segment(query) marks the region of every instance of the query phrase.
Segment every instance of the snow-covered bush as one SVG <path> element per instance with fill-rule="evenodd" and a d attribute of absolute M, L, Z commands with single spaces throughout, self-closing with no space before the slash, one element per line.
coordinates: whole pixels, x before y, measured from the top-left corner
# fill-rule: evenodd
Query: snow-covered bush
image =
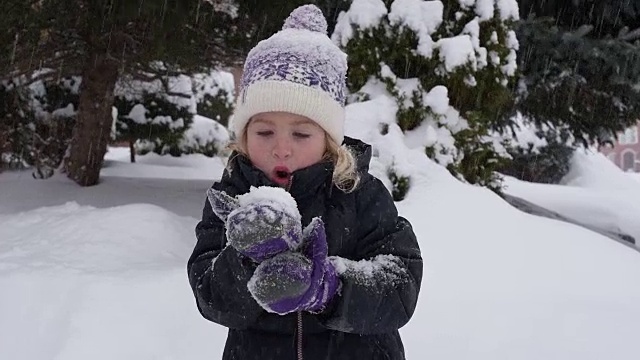
<path fill-rule="evenodd" d="M 198 153 L 210 157 L 223 154 L 229 141 L 229 133 L 225 127 L 215 120 L 199 115 L 195 115 L 191 127 L 184 133 L 182 138 L 179 143 L 179 148 L 183 154 L 191 154 Z"/>
<path fill-rule="evenodd" d="M 233 108 L 233 76 L 229 73 L 218 71 L 212 71 L 206 74 L 182 75 L 168 77 L 163 80 L 142 81 L 129 78 L 121 79 L 116 86 L 115 107 L 115 116 L 116 120 L 113 137 L 117 141 L 127 141 L 134 153 L 143 154 L 151 151 L 162 155 L 169 154 L 173 156 L 184 154 L 201 153 L 208 156 L 214 156 L 222 150 L 228 140 L 228 134 L 219 122 L 227 122 Z"/>
<path fill-rule="evenodd" d="M 569 171 L 572 157 L 576 148 L 575 141 L 568 128 L 558 128 L 542 124 L 538 125 L 518 115 L 515 119 L 514 130 L 509 139 L 507 151 L 512 159 L 499 168 L 499 172 L 525 181 L 540 183 L 558 184 Z"/>
<path fill-rule="evenodd" d="M 499 130 L 504 127 L 513 101 L 509 87 L 514 81 L 518 43 L 512 28 L 518 17 L 518 9 L 515 0 L 494 1 L 488 0 L 428 1 L 418 0 L 354 0 L 349 10 L 340 14 L 332 39 L 349 54 L 348 86 L 352 94 L 350 102 L 361 102 L 380 96 L 390 97 L 397 103 L 394 122 L 381 127 L 380 131 L 390 131 L 389 126 L 397 126 L 410 140 L 414 147 L 422 147 L 428 156 L 470 182 L 498 188 L 499 183 L 495 171 L 507 156 L 501 139 L 489 135 L 491 130 Z M 394 174 L 398 171 L 389 163 L 389 172 Z M 402 179 L 402 173 L 394 178 Z"/>
<path fill-rule="evenodd" d="M 232 73 L 213 70 L 211 72 L 195 74 L 192 77 L 192 85 L 198 114 L 216 121 L 224 126 L 228 126 L 228 122 L 234 107 L 234 79 Z"/>
<path fill-rule="evenodd" d="M 127 141 L 132 149 L 134 143 L 139 140 L 148 145 L 139 150 L 144 153 L 149 150 L 161 154 L 181 155 L 179 145 L 184 133 L 190 126 L 195 112 L 195 105 L 191 92 L 191 82 L 188 77 L 182 75 L 170 78 L 164 82 L 159 79 L 151 81 L 143 81 L 126 78 L 120 79 L 116 85 L 114 106 L 117 110 L 117 119 L 115 129 L 115 141 Z"/>
<path fill-rule="evenodd" d="M 78 93 L 81 80 L 77 77 L 64 78 L 57 81 L 31 80 L 25 76 L 0 85 L 0 133 L 1 143 L 0 148 L 4 164 L 10 168 L 34 167 L 34 177 L 41 178 L 49 178 L 61 163 L 71 139 L 79 97 Z M 31 76 L 35 77 L 41 75 L 42 71 Z"/>

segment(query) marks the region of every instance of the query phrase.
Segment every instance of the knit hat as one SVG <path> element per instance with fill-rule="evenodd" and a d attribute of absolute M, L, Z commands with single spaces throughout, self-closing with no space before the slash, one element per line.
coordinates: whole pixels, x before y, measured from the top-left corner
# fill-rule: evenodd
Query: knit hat
<path fill-rule="evenodd" d="M 238 98 L 231 128 L 237 137 L 241 136 L 250 118 L 259 113 L 276 111 L 292 113 L 310 118 L 326 131 L 340 145 L 344 138 L 345 99 L 347 56 L 327 37 L 327 23 L 320 9 L 314 5 L 304 5 L 294 10 L 285 21 L 282 30 L 257 44 L 249 53 L 245 62 Z"/>

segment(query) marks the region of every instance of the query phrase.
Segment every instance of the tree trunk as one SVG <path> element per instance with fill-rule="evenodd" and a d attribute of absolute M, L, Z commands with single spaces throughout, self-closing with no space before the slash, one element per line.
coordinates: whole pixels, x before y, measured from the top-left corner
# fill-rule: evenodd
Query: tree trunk
<path fill-rule="evenodd" d="M 233 76 L 234 80 L 234 85 L 235 97 L 239 97 L 240 96 L 239 92 L 243 71 L 243 67 L 241 66 L 236 66 L 229 69 L 229 70 Z"/>
<path fill-rule="evenodd" d="M 69 178 L 82 186 L 89 186 L 96 185 L 99 180 L 99 176 L 110 137 L 112 122 L 112 108 L 114 100 L 114 92 L 115 84 L 118 78 L 118 65 L 115 61 L 108 59 L 104 53 L 94 54 L 88 60 L 84 70 L 80 90 L 76 124 L 74 130 L 69 154 L 65 162 L 65 170 Z"/>
<path fill-rule="evenodd" d="M 134 140 L 130 138 L 129 143 L 130 157 L 130 161 L 131 163 L 135 163 L 135 153 Z"/>

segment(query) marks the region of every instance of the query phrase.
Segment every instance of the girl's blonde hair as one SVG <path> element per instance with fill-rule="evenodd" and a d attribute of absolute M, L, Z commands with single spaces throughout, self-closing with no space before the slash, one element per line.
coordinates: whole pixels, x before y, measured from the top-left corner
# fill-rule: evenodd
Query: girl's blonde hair
<path fill-rule="evenodd" d="M 322 160 L 331 161 L 334 165 L 334 169 L 332 179 L 332 183 L 339 189 L 347 193 L 349 193 L 355 190 L 360 181 L 360 176 L 358 173 L 356 160 L 351 151 L 345 145 L 338 145 L 325 131 L 326 151 Z M 248 152 L 246 151 L 247 137 L 247 127 L 245 127 L 240 138 L 233 141 L 228 145 L 228 149 L 248 157 Z"/>

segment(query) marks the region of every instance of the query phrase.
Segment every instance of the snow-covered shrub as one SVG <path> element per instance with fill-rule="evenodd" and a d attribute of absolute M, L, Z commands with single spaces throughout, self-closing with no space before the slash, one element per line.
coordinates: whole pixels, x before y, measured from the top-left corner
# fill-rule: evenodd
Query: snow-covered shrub
<path fill-rule="evenodd" d="M 166 83 L 158 79 L 146 82 L 129 78 L 121 78 L 116 85 L 114 105 L 117 110 L 117 119 L 115 128 L 115 140 L 128 142 L 131 149 L 138 140 L 147 145 L 138 150 L 142 153 L 152 151 L 162 155 L 169 154 L 179 157 L 181 153 L 179 145 L 184 133 L 190 127 L 196 107 L 191 94 L 191 82 L 188 77 L 181 75 L 176 77 L 170 77 Z"/>
<path fill-rule="evenodd" d="M 115 107 L 114 115 L 116 119 L 113 137 L 115 141 L 127 141 L 134 153 L 143 154 L 151 151 L 162 155 L 167 154 L 178 156 L 182 154 L 202 153 L 207 156 L 215 156 L 226 146 L 228 135 L 222 123 L 227 123 L 233 108 L 233 77 L 230 73 L 213 70 L 208 73 L 172 76 L 162 80 L 143 81 L 126 78 L 121 79 L 116 86 Z"/>
<path fill-rule="evenodd" d="M 516 118 L 514 130 L 507 147 L 511 160 L 499 169 L 500 173 L 514 177 L 518 179 L 531 182 L 542 183 L 558 184 L 569 171 L 572 157 L 576 148 L 575 141 L 568 128 L 557 128 L 541 124 L 537 125 L 533 122 L 529 121 L 518 115 Z"/>
<path fill-rule="evenodd" d="M 234 107 L 234 79 L 232 73 L 214 70 L 208 73 L 193 74 L 192 79 L 193 94 L 195 98 L 197 109 L 197 114 L 214 120 L 224 126 L 228 126 L 228 122 Z"/>
<path fill-rule="evenodd" d="M 470 182 L 498 188 L 499 182 L 495 171 L 507 156 L 501 139 L 489 135 L 492 130 L 501 130 L 509 117 L 507 113 L 512 107 L 511 85 L 515 77 L 517 40 L 512 29 L 514 21 L 518 20 L 518 9 L 515 0 L 495 1 L 478 0 L 438 1 L 408 0 L 354 0 L 349 10 L 340 14 L 332 39 L 349 54 L 348 86 L 352 94 L 350 102 L 365 101 L 380 96 L 391 97 L 397 104 L 394 122 L 411 141 L 413 145 L 422 147 L 429 157 Z M 388 163 L 390 173 L 397 173 L 392 163 Z"/>
<path fill-rule="evenodd" d="M 410 178 L 407 176 L 399 175 L 395 172 L 390 169 L 387 174 L 392 185 L 392 191 L 391 191 L 394 201 L 400 201 L 404 199 L 410 187 Z"/>
<path fill-rule="evenodd" d="M 57 81 L 50 81 L 38 80 L 29 83 L 26 76 L 0 85 L 0 117 L 0 136 L 3 140 L 2 150 L 4 162 L 10 168 L 34 167 L 34 177 L 41 178 L 49 178 L 61 163 L 71 140 L 79 98 L 78 93 L 81 78 L 76 77 L 64 78 Z"/>
<path fill-rule="evenodd" d="M 179 148 L 183 154 L 192 154 L 196 153 L 203 154 L 208 157 L 212 157 L 223 153 L 229 141 L 229 134 L 226 128 L 215 120 L 198 115 L 194 115 L 192 126 L 184 133 L 182 138 L 179 143 Z"/>

